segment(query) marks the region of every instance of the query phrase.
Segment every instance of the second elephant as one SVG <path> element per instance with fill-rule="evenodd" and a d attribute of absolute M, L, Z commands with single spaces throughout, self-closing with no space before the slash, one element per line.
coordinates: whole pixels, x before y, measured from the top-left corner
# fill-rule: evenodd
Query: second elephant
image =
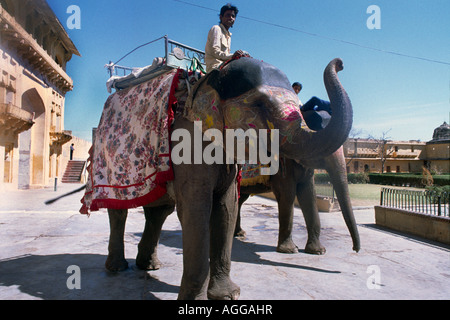
<path fill-rule="evenodd" d="M 305 248 L 305 253 L 318 254 L 324 254 L 326 249 L 320 242 L 321 225 L 318 210 L 314 185 L 314 169 L 326 169 L 333 185 L 342 211 L 343 216 L 352 238 L 354 251 L 358 252 L 360 248 L 360 239 L 352 208 L 348 187 L 345 161 L 342 147 L 331 155 L 314 161 L 299 162 L 289 159 L 284 159 L 281 169 L 276 175 L 271 176 L 268 184 L 257 184 L 240 187 L 239 212 L 235 232 L 235 236 L 243 236 L 246 232 L 240 226 L 242 204 L 248 199 L 250 195 L 273 191 L 278 203 L 279 217 L 279 233 L 277 251 L 284 253 L 295 253 L 299 250 L 292 239 L 292 234 L 295 198 L 297 198 L 306 223 L 308 238 Z"/>

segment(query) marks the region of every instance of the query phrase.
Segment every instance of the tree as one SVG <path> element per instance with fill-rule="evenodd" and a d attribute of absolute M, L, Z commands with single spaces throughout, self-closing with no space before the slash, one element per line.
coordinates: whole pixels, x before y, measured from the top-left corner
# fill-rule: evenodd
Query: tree
<path fill-rule="evenodd" d="M 381 164 L 381 173 L 384 173 L 385 165 L 386 161 L 395 151 L 396 150 L 388 149 L 387 146 L 388 142 L 391 142 L 390 137 L 387 136 L 388 134 L 392 129 L 387 130 L 389 131 L 382 132 L 382 136 L 378 139 L 376 139 L 372 137 L 370 139 L 374 140 L 375 142 L 374 146 L 372 150 L 377 153 L 379 160 L 380 158 Z"/>
<path fill-rule="evenodd" d="M 353 128 L 350 130 L 349 137 L 350 138 L 354 139 L 357 141 L 362 134 L 363 134 L 364 130 L 363 129 L 359 129 Z M 349 161 L 346 164 L 346 166 L 349 166 L 352 161 L 353 161 L 356 156 L 356 153 L 354 153 L 351 157 Z"/>

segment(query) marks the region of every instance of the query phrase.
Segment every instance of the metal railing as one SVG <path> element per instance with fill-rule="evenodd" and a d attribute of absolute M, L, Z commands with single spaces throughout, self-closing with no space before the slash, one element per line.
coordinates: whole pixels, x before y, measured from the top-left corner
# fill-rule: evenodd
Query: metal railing
<path fill-rule="evenodd" d="M 450 195 L 448 192 L 424 191 L 420 191 L 388 188 L 382 188 L 380 200 L 380 205 L 395 208 L 427 214 L 448 217 L 450 213 L 449 207 L 450 199 Z"/>
<path fill-rule="evenodd" d="M 205 64 L 205 52 L 189 46 L 183 44 L 170 39 L 165 35 L 165 56 L 166 62 L 169 66 L 173 60 L 171 60 L 171 56 L 172 56 L 179 60 L 186 60 L 186 63 L 190 63 L 193 59 L 197 59 L 200 63 Z M 175 61 L 175 66 L 180 67 L 179 62 Z"/>
<path fill-rule="evenodd" d="M 133 72 L 136 68 L 118 65 L 119 62 L 137 50 L 143 47 L 158 41 L 164 39 L 164 43 L 165 55 L 164 53 L 165 64 L 170 67 L 179 67 L 184 69 L 190 64 L 193 59 L 197 59 L 204 67 L 205 52 L 194 48 L 175 41 L 170 39 L 166 35 L 159 38 L 139 46 L 128 53 L 116 62 L 114 63 L 111 61 L 105 66 L 108 70 L 111 78 L 114 75 L 121 75 L 125 76 Z"/>
<path fill-rule="evenodd" d="M 107 65 L 107 67 L 111 78 L 113 75 L 120 76 L 126 76 L 133 72 L 134 68 L 124 66 L 116 65 L 112 64 L 112 62 L 111 60 L 109 65 Z"/>

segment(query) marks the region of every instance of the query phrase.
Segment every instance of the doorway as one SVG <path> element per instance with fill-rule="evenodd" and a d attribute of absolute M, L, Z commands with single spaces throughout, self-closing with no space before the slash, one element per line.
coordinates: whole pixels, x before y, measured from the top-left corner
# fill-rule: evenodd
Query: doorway
<path fill-rule="evenodd" d="M 26 91 L 22 96 L 22 109 L 34 114 L 34 125 L 28 130 L 19 135 L 19 168 L 18 185 L 19 189 L 28 189 L 32 185 L 42 185 L 45 183 L 44 174 L 45 164 L 44 160 L 45 144 L 46 139 L 45 138 L 45 107 L 42 99 L 37 90 L 33 88 Z"/>

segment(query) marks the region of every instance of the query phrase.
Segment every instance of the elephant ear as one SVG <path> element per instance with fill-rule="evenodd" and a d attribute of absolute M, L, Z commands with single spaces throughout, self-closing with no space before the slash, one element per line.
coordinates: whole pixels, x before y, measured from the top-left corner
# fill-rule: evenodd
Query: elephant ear
<path fill-rule="evenodd" d="M 219 72 L 218 70 L 213 70 L 198 81 L 189 95 L 186 104 L 184 112 L 184 117 L 193 122 L 198 121 L 202 121 L 202 131 L 204 132 L 209 129 L 214 128 L 223 132 L 224 127 L 222 110 L 221 109 L 221 101 L 219 93 L 215 88 L 217 87 Z"/>

